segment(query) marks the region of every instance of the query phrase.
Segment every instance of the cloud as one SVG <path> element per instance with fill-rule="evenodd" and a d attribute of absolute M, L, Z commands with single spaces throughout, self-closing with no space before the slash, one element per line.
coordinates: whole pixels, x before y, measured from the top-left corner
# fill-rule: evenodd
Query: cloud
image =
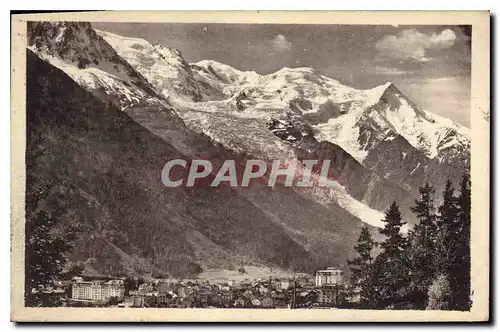
<path fill-rule="evenodd" d="M 278 34 L 278 35 L 274 37 L 272 41 L 272 45 L 275 51 L 280 52 L 282 52 L 290 50 L 291 48 L 292 43 L 288 41 L 284 35 L 280 34 Z"/>
<path fill-rule="evenodd" d="M 412 71 L 408 71 L 396 68 L 381 66 L 376 66 L 372 68 L 369 71 L 375 74 L 382 75 L 396 75 L 394 76 L 411 74 L 415 73 Z"/>
<path fill-rule="evenodd" d="M 454 45 L 457 39 L 456 35 L 452 30 L 448 29 L 443 30 L 441 33 L 437 34 L 436 33 L 430 34 L 423 33 L 415 29 L 401 31 L 398 35 L 388 35 L 379 40 L 375 45 L 375 48 L 381 57 L 392 60 L 406 60 L 411 59 L 420 62 L 426 62 L 432 60 L 427 56 L 427 51 L 432 50 L 438 50 L 450 48 Z"/>
<path fill-rule="evenodd" d="M 463 80 L 467 78 L 455 76 L 446 76 L 444 77 L 429 78 L 428 81 L 437 82 L 447 82 L 452 81 Z"/>

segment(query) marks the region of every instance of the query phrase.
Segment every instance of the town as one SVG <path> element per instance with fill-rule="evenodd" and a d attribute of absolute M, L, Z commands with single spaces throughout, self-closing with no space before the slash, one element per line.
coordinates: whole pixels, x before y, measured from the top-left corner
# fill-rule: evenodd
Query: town
<path fill-rule="evenodd" d="M 347 285 L 344 281 L 344 273 L 341 269 L 330 267 L 324 270 L 317 271 L 314 277 L 307 275 L 303 275 L 286 278 L 279 278 L 271 276 L 267 279 L 258 278 L 253 280 L 247 279 L 241 281 L 229 280 L 211 281 L 195 279 L 172 279 L 116 278 L 98 279 L 82 276 L 74 277 L 70 280 L 56 282 L 53 288 L 37 291 L 47 296 L 58 297 L 63 306 L 80 307 L 119 307 L 194 308 L 294 308 L 335 308 L 352 306 L 356 301 L 356 296 L 347 293 Z"/>

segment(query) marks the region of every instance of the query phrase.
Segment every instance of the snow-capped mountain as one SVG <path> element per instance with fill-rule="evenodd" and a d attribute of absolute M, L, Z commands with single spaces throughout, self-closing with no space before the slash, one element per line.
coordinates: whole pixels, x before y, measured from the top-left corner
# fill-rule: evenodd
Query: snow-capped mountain
<path fill-rule="evenodd" d="M 242 72 L 214 61 L 202 61 L 192 65 L 195 78 L 216 88 L 220 92 L 228 97 L 224 100 L 191 104 L 191 110 L 180 113 L 186 122 L 198 130 L 210 133 L 215 138 L 224 142 L 226 133 L 233 133 L 230 137 L 238 136 L 238 147 L 244 147 L 249 140 L 266 142 L 262 131 L 263 124 L 258 122 L 267 121 L 268 128 L 283 141 L 296 147 L 308 149 L 317 142 L 326 141 L 336 144 L 367 168 L 389 181 L 406 190 L 416 194 L 420 185 L 426 180 L 439 186 L 448 178 L 454 178 L 468 169 L 470 160 L 470 130 L 449 120 L 421 109 L 411 101 L 393 84 L 389 83 L 367 90 L 358 90 L 344 85 L 333 79 L 319 74 L 316 70 L 309 68 L 284 68 L 270 75 L 259 75 L 254 72 Z M 267 146 L 279 147 L 279 152 L 283 150 L 280 144 L 267 142 Z M 248 149 L 256 150 L 255 144 Z M 240 125 L 232 124 L 236 120 Z M 279 155 L 271 153 L 270 157 Z"/>
<path fill-rule="evenodd" d="M 156 90 L 148 81 L 127 62 L 122 59 L 117 53 L 105 40 L 98 36 L 89 23 L 81 22 L 30 22 L 28 38 L 28 47 L 45 60 L 62 70 L 80 84 L 85 87 L 103 101 L 119 105 L 122 109 L 150 105 L 164 105 L 165 103 L 156 97 Z"/>
<path fill-rule="evenodd" d="M 360 135 L 358 139 L 363 144 L 363 150 L 368 151 L 378 141 L 371 136 L 377 136 L 378 140 L 390 140 L 396 135 L 400 135 L 414 147 L 430 158 L 440 163 L 453 162 L 462 155 L 467 161 L 470 147 L 470 132 L 468 128 L 459 125 L 450 120 L 421 109 L 407 98 L 394 84 L 389 83 L 371 90 L 380 94 L 375 104 L 368 106 L 356 124 L 360 129 Z"/>
<path fill-rule="evenodd" d="M 368 90 L 357 90 L 346 86 L 331 78 L 321 75 L 313 68 L 284 68 L 272 74 L 262 76 L 252 72 L 242 72 L 217 62 L 205 60 L 192 65 L 196 79 L 211 85 L 228 97 L 226 101 L 232 101 L 242 116 L 272 116 L 281 111 L 295 114 L 313 129 L 315 138 L 338 144 L 361 163 L 375 145 L 398 134 L 405 138 L 412 146 L 421 151 L 429 158 L 437 160 L 439 163 L 460 161 L 468 163 L 468 155 L 470 147 L 470 130 L 449 120 L 421 109 L 407 98 L 395 85 L 389 82 Z M 215 103 L 205 104 L 201 103 L 197 108 L 215 106 Z"/>
<path fill-rule="evenodd" d="M 108 32 L 96 30 L 97 34 L 104 38 L 107 42 L 113 46 L 123 59 L 129 63 L 149 81 L 165 98 L 169 99 L 172 95 L 176 98 L 185 98 L 191 101 L 201 101 L 201 93 L 198 84 L 193 78 L 190 67 L 178 50 L 162 45 L 152 45 L 143 39 L 122 37 Z"/>

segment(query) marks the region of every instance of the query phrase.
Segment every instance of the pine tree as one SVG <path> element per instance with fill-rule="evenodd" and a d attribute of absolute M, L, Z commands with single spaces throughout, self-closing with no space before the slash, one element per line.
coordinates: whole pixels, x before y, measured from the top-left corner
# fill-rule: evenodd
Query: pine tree
<path fill-rule="evenodd" d="M 385 217 L 383 221 L 385 225 L 383 229 L 379 230 L 381 234 L 386 236 L 386 240 L 381 243 L 381 248 L 387 253 L 395 257 L 401 254 L 406 248 L 406 238 L 402 236 L 401 231 L 401 227 L 406 223 L 402 221 L 402 217 L 397 204 L 393 202 L 385 213 Z"/>
<path fill-rule="evenodd" d="M 453 246 L 453 242 L 454 238 L 453 234 L 456 233 L 457 223 L 457 212 L 458 212 L 456 199 L 454 196 L 454 189 L 450 180 L 448 180 L 443 194 L 443 203 L 438 209 L 437 225 L 438 229 L 436 237 L 436 251 L 435 258 L 436 274 L 441 274 L 448 276 L 450 270 L 450 266 L 455 254 Z"/>
<path fill-rule="evenodd" d="M 471 220 L 471 199 L 470 180 L 468 175 L 464 175 L 460 184 L 460 194 L 457 199 L 458 213 L 456 232 L 454 239 L 456 254 L 454 255 L 456 259 L 452 262 L 451 273 L 453 276 L 452 286 L 455 292 L 454 303 L 454 308 L 465 311 L 470 309 L 470 273 L 471 267 L 470 244 Z"/>
<path fill-rule="evenodd" d="M 367 227 L 363 227 L 356 246 L 354 247 L 357 253 L 357 257 L 353 260 L 347 262 L 352 272 L 352 285 L 360 288 L 360 308 L 374 308 L 376 303 L 374 287 L 373 270 L 373 262 L 372 251 L 376 245 Z"/>
<path fill-rule="evenodd" d="M 413 304 L 415 308 L 424 309 L 427 305 L 428 289 L 435 277 L 435 268 L 434 264 L 436 252 L 435 245 L 437 230 L 436 217 L 434 203 L 434 188 L 427 183 L 420 189 L 420 199 L 416 200 L 414 205 L 411 209 L 416 215 L 420 222 L 415 225 L 409 236 L 410 247 L 408 252 L 410 265 L 410 285 L 413 295 Z"/>
<path fill-rule="evenodd" d="M 406 254 L 407 244 L 407 240 L 401 233 L 401 228 L 404 224 L 399 208 L 394 201 L 385 213 L 383 221 L 386 225 L 379 232 L 387 238 L 381 243 L 382 252 L 377 257 L 375 261 L 374 272 L 377 282 L 377 295 L 379 299 L 378 307 L 392 307 L 396 304 L 403 301 L 408 294 L 409 290 L 408 286 L 409 282 L 408 273 L 408 258 Z"/>
<path fill-rule="evenodd" d="M 458 197 L 454 196 L 454 189 L 450 181 L 447 182 L 443 197 L 443 202 L 439 209 L 439 215 L 438 220 L 439 230 L 437 240 L 437 266 L 436 271 L 445 276 L 449 282 L 450 288 L 450 298 L 447 309 L 452 310 L 468 310 L 470 307 L 470 210 L 471 203 L 470 198 L 470 182 L 468 176 L 464 176 L 461 183 L 460 194 Z"/>

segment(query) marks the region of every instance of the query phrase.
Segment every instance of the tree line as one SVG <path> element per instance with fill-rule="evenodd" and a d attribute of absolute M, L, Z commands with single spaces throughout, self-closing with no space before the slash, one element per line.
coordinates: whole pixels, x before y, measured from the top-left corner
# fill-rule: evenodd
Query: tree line
<path fill-rule="evenodd" d="M 357 243 L 354 248 L 357 254 L 353 261 L 347 261 L 352 273 L 351 286 L 359 292 L 359 307 L 366 309 L 405 309 L 452 310 L 469 311 L 471 304 L 470 268 L 471 195 L 469 175 L 464 175 L 460 183 L 460 188 L 456 191 L 449 179 L 442 194 L 442 203 L 438 206 L 435 201 L 436 190 L 427 183 L 419 189 L 420 195 L 411 208 L 418 220 L 417 224 L 405 234 L 401 231 L 405 223 L 397 205 L 394 201 L 385 212 L 384 227 L 378 230 L 385 239 L 380 243 L 375 242 L 367 227 L 363 227 Z M 380 253 L 375 257 L 373 252 L 376 246 L 380 246 Z"/>

